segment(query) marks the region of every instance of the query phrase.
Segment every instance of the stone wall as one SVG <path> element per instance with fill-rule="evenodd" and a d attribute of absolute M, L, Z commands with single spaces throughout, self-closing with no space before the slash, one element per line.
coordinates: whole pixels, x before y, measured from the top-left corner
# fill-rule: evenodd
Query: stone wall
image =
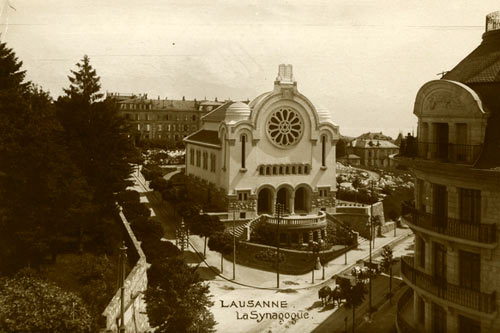
<path fill-rule="evenodd" d="M 143 297 L 143 293 L 147 288 L 148 281 L 147 278 L 147 270 L 150 265 L 146 262 L 146 258 L 128 222 L 120 210 L 120 216 L 123 226 L 126 230 L 126 234 L 129 238 L 126 240 L 127 248 L 127 254 L 129 258 L 138 258 L 134 266 L 128 275 L 125 280 L 124 299 L 125 299 L 124 306 L 125 310 L 124 317 L 126 332 L 144 332 L 151 331 L 146 313 L 146 305 Z M 102 314 L 104 327 L 101 328 L 101 332 L 117 332 L 119 327 L 120 309 L 120 290 L 119 288 Z"/>
<path fill-rule="evenodd" d="M 379 219 L 381 223 L 381 232 L 383 233 L 394 229 L 389 226 L 385 227 L 384 211 L 382 202 L 378 202 L 373 205 L 372 209 L 370 205 L 354 205 L 350 206 L 345 204 L 337 206 L 335 216 L 354 230 L 358 232 L 363 238 L 370 238 L 369 221 L 370 214 L 373 210 L 373 216 Z"/>

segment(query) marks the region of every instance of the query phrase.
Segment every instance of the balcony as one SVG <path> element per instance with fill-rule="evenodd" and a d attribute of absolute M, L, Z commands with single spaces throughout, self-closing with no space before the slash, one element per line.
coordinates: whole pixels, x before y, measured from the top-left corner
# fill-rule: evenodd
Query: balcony
<path fill-rule="evenodd" d="M 318 215 L 307 215 L 303 216 L 299 215 L 293 215 L 280 217 L 280 221 L 279 222 L 280 226 L 291 227 L 323 227 L 327 225 L 326 214 L 323 212 L 319 212 Z M 278 218 L 274 216 L 265 215 L 264 214 L 266 223 L 271 224 L 278 224 Z"/>
<path fill-rule="evenodd" d="M 406 140 L 400 151 L 400 157 L 418 158 L 428 160 L 433 160 L 448 163 L 467 164 L 471 164 L 476 161 L 480 154 L 482 145 L 470 145 L 450 143 L 424 142 L 417 142 L 414 138 Z"/>
<path fill-rule="evenodd" d="M 401 271 L 404 278 L 408 283 L 440 298 L 466 308 L 478 311 L 483 313 L 490 314 L 496 311 L 496 292 L 486 293 L 469 289 L 443 281 L 416 269 L 413 266 L 413 257 L 403 256 L 401 262 Z"/>
<path fill-rule="evenodd" d="M 407 221 L 409 225 L 422 228 L 439 234 L 483 244 L 495 244 L 497 241 L 497 231 L 496 224 L 470 223 L 462 220 L 448 217 L 439 217 L 433 214 L 419 211 L 414 208 L 406 208 L 411 214 L 411 218 Z"/>

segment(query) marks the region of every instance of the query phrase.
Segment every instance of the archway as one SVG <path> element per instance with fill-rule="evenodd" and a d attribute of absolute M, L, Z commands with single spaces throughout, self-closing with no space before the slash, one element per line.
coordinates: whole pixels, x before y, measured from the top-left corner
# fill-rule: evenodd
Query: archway
<path fill-rule="evenodd" d="M 258 207 L 257 205 L 258 214 L 272 214 L 272 193 L 270 189 L 268 188 L 262 188 L 258 193 Z"/>
<path fill-rule="evenodd" d="M 309 213 L 310 209 L 310 192 L 307 188 L 303 187 L 299 187 L 295 192 L 294 204 L 295 212 L 298 214 L 305 213 Z"/>
<path fill-rule="evenodd" d="M 284 212 L 289 213 L 290 213 L 290 191 L 283 187 L 284 188 L 279 189 L 277 195 L 277 203 L 278 203 L 282 204 L 284 208 Z"/>

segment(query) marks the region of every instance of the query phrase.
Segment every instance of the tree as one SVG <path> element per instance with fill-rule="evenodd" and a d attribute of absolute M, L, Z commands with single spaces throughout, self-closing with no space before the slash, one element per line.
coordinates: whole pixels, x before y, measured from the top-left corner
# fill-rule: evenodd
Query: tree
<path fill-rule="evenodd" d="M 110 100 L 98 101 L 102 96 L 99 92 L 100 87 L 99 78 L 91 65 L 88 57 L 84 56 L 81 62 L 77 64 L 77 70 L 71 72 L 73 76 L 69 76 L 70 86 L 63 91 L 67 94 L 56 101 L 57 116 L 63 127 L 64 140 L 71 146 L 71 157 L 80 171 L 90 190 L 91 204 L 84 215 L 80 220 L 80 234 L 85 236 L 92 245 L 96 245 L 101 235 L 110 235 L 116 233 L 116 224 L 110 223 L 101 223 L 105 220 L 112 221 L 116 214 L 116 194 L 126 189 L 129 184 L 128 179 L 132 171 L 132 164 L 136 159 L 137 153 L 128 137 L 127 125 L 124 120 L 119 114 L 114 102 Z"/>
<path fill-rule="evenodd" d="M 223 256 L 232 253 L 233 249 L 234 239 L 233 241 L 233 236 L 228 233 L 224 232 L 214 232 L 210 237 L 208 243 L 209 249 L 221 253 L 221 275 L 223 272 Z"/>
<path fill-rule="evenodd" d="M 166 180 L 162 177 L 158 177 L 154 179 L 153 179 L 150 184 L 150 188 L 161 193 L 168 188 L 168 181 Z"/>
<path fill-rule="evenodd" d="M 339 158 L 344 156 L 347 155 L 346 150 L 346 141 L 343 139 L 339 139 L 336 145 L 336 158 Z"/>
<path fill-rule="evenodd" d="M 220 221 L 217 215 L 213 215 L 203 214 L 193 218 L 190 223 L 190 231 L 194 234 L 198 235 L 205 238 L 204 241 L 204 256 L 206 256 L 207 237 L 211 237 L 213 234 L 224 231 L 224 226 Z"/>
<path fill-rule="evenodd" d="M 80 298 L 72 293 L 64 291 L 55 285 L 39 278 L 30 273 L 24 272 L 16 275 L 14 278 L 5 278 L 0 281 L 0 324 L 0 331 L 13 332 L 87 332 L 91 330 L 91 317 L 87 309 Z"/>
<path fill-rule="evenodd" d="M 51 98 L 46 92 L 34 85 L 23 81 L 25 73 L 20 70 L 22 63 L 18 61 L 13 52 L 1 42 L 0 47 L 0 116 L 0 195 L 0 209 L 3 217 L 0 223 L 0 273 L 11 273 L 26 265 L 37 266 L 47 254 L 51 254 L 54 260 L 61 247 L 63 239 L 67 239 L 81 212 L 85 210 L 90 199 L 88 188 L 69 152 L 70 150 L 61 133 L 62 128 L 56 117 Z"/>
<path fill-rule="evenodd" d="M 351 284 L 350 280 L 346 279 L 342 279 L 340 285 L 341 291 L 343 295 L 342 299 L 343 298 L 347 299 L 345 304 L 348 308 L 352 308 L 353 313 L 352 314 L 353 317 L 352 332 L 354 332 L 355 326 L 355 308 L 362 304 L 364 300 L 366 292 L 365 285 L 362 281 L 356 281 L 356 284 L 354 285 Z"/>
<path fill-rule="evenodd" d="M 381 262 L 382 268 L 387 272 L 388 270 L 390 275 L 389 284 L 389 294 L 388 294 L 391 305 L 392 303 L 392 267 L 394 259 L 393 258 L 393 251 L 389 245 L 387 245 L 383 247 L 382 256 L 382 264 Z"/>
<path fill-rule="evenodd" d="M 99 93 L 101 87 L 99 82 L 100 80 L 95 71 L 90 64 L 90 60 L 88 56 L 84 55 L 83 59 L 77 64 L 78 70 L 75 71 L 71 70 L 72 76 L 68 76 L 70 83 L 69 88 L 63 88 L 64 92 L 71 98 L 76 99 L 80 99 L 84 102 L 90 104 L 103 97 L 103 93 Z"/>
<path fill-rule="evenodd" d="M 210 299 L 209 290 L 209 286 L 201 282 L 199 277 L 194 268 L 190 268 L 178 257 L 171 257 L 169 258 L 162 258 L 153 262 L 148 271 L 148 287 L 145 293 L 146 309 L 151 327 L 155 328 L 155 332 L 214 332 L 215 321 L 213 315 L 208 309 L 214 304 Z"/>

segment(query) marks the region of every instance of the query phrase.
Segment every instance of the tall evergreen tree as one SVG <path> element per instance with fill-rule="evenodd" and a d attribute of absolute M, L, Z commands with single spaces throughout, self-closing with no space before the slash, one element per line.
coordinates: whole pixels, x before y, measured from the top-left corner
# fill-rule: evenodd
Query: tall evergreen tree
<path fill-rule="evenodd" d="M 28 82 L 23 81 L 25 73 L 21 69 L 22 64 L 5 44 L 0 45 L 0 131 L 0 274 L 12 272 L 26 265 L 37 265 L 45 255 L 50 254 L 55 258 L 59 250 L 64 231 L 71 229 L 72 220 L 71 213 L 77 211 L 86 200 L 85 182 L 80 178 L 78 170 L 72 162 L 61 134 L 61 128 L 56 118 L 51 99 L 47 93 Z"/>
<path fill-rule="evenodd" d="M 63 89 L 67 96 L 74 99 L 79 99 L 90 104 L 102 98 L 104 94 L 100 93 L 100 79 L 95 71 L 90 64 L 90 60 L 88 56 L 84 54 L 83 60 L 75 65 L 79 68 L 75 71 L 71 69 L 72 76 L 68 76 L 70 83 L 69 88 L 65 88 Z"/>
<path fill-rule="evenodd" d="M 129 139 L 125 121 L 119 114 L 114 103 L 109 100 L 98 101 L 103 96 L 99 91 L 100 87 L 99 78 L 91 65 L 88 57 L 84 56 L 81 62 L 77 64 L 77 70 L 71 71 L 73 76 L 69 76 L 70 84 L 68 88 L 64 89 L 66 95 L 59 98 L 56 104 L 58 117 L 63 127 L 66 140 L 71 147 L 72 157 L 90 188 L 92 196 L 91 214 L 86 215 L 81 225 L 81 231 L 82 239 L 86 237 L 93 245 L 97 246 L 110 239 L 110 233 L 116 233 L 112 220 L 116 214 L 115 199 L 115 194 L 125 189 L 130 183 L 126 181 L 132 171 L 131 162 L 136 155 L 135 150 Z"/>

